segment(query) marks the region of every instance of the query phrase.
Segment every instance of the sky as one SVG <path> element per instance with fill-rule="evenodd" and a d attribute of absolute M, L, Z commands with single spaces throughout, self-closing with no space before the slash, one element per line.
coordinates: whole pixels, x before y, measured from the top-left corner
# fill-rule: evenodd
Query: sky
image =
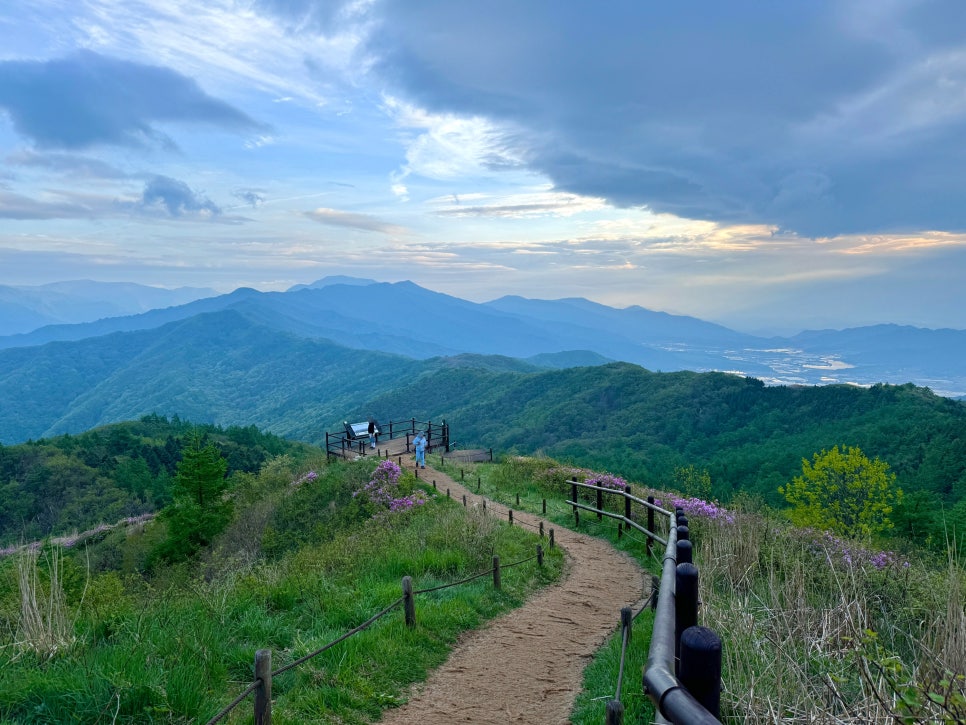
<path fill-rule="evenodd" d="M 743 331 L 781 333 L 882 323 L 966 329 L 966 4 L 960 0 L 810 0 L 806 2 L 590 0 L 347 0 L 5 0 L 0 6 L 0 285 L 35 285 L 66 280 L 128 281 L 157 286 L 276 290 L 334 275 L 404 281 L 479 302 L 510 294 L 545 299 L 584 297 L 616 307 L 635 305 L 719 322 Z"/>

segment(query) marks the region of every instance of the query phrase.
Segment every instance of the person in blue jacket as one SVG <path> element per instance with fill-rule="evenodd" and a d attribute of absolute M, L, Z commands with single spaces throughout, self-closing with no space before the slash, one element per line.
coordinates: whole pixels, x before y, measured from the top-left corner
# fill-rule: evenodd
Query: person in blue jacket
<path fill-rule="evenodd" d="M 422 431 L 419 431 L 413 442 L 416 458 L 416 465 L 424 469 L 425 469 L 425 454 L 428 442 Z"/>

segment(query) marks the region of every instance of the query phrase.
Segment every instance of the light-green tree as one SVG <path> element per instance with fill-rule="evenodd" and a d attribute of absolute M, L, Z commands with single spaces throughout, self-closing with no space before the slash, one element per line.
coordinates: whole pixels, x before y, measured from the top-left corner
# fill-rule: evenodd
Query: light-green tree
<path fill-rule="evenodd" d="M 213 443 L 206 443 L 196 437 L 183 449 L 173 486 L 173 503 L 165 512 L 168 529 L 167 539 L 161 544 L 158 554 L 167 561 L 177 561 L 189 557 L 202 547 L 210 543 L 226 526 L 231 516 L 231 503 L 224 495 L 229 483 L 226 478 L 227 462 Z"/>
<path fill-rule="evenodd" d="M 676 489 L 691 497 L 697 498 L 707 501 L 712 501 L 712 484 L 709 472 L 705 469 L 697 469 L 692 463 L 686 467 L 676 467 L 673 473 L 673 483 Z"/>
<path fill-rule="evenodd" d="M 902 500 L 902 491 L 895 485 L 896 477 L 889 469 L 889 465 L 877 458 L 871 460 L 857 447 L 836 447 L 815 454 L 811 463 L 803 458 L 802 474 L 778 489 L 792 507 L 789 515 L 793 523 L 800 526 L 815 527 L 848 537 L 867 538 L 884 533 L 892 527 L 890 516 L 894 505 Z"/>

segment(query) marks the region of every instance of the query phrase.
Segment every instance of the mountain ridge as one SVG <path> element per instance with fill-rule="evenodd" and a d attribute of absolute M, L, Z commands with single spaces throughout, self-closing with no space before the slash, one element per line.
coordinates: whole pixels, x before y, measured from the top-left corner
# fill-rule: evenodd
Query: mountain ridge
<path fill-rule="evenodd" d="M 261 292 L 250 287 L 177 306 L 77 325 L 48 326 L 23 335 L 0 337 L 0 349 L 39 345 L 58 340 L 78 340 L 114 332 L 155 329 L 167 323 L 218 310 L 233 309 L 259 325 L 306 339 L 330 340 L 347 348 L 385 352 L 418 359 L 465 354 L 500 355 L 526 360 L 583 349 L 607 360 L 623 360 L 657 371 L 726 371 L 760 379 L 769 384 L 894 383 L 913 382 L 953 398 L 966 394 L 966 374 L 959 362 L 966 353 L 966 331 L 950 329 L 934 330 L 896 325 L 882 325 L 839 330 L 804 331 L 790 338 L 755 337 L 694 318 L 653 311 L 637 306 L 614 308 L 582 298 L 539 300 L 510 295 L 480 304 L 424 288 L 410 281 L 390 283 L 356 278 L 326 277 L 310 285 L 296 286 L 284 292 Z"/>

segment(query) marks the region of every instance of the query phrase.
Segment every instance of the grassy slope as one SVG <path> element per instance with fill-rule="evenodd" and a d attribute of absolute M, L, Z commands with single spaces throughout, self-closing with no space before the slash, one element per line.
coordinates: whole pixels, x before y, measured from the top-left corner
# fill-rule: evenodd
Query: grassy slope
<path fill-rule="evenodd" d="M 0 564 L 0 628 L 5 640 L 0 651 L 0 720 L 38 722 L 174 722 L 207 719 L 251 681 L 253 651 L 270 647 L 275 669 L 337 637 L 399 597 L 401 576 L 412 575 L 417 589 L 453 581 L 487 568 L 494 552 L 507 562 L 530 557 L 536 538 L 522 529 L 468 516 L 461 506 L 442 498 L 407 513 L 364 522 L 350 492 L 367 479 L 372 463 L 329 466 L 316 482 L 292 490 L 290 483 L 299 473 L 278 460 L 236 493 L 240 503 L 235 521 L 204 560 L 195 565 L 160 569 L 144 577 L 137 570 L 151 544 L 164 534 L 155 524 L 132 536 L 114 532 L 89 552 L 96 572 L 85 590 L 84 554 L 66 560 L 61 569 L 69 636 L 55 652 L 36 653 L 24 644 L 34 640 L 20 627 L 20 601 L 12 559 Z M 528 592 L 559 575 L 563 557 L 554 554 L 541 571 L 531 564 L 507 570 L 500 592 L 481 581 L 417 598 L 418 628 L 407 631 L 399 610 L 358 636 L 276 679 L 273 685 L 275 723 L 315 721 L 367 722 L 403 697 L 409 685 L 442 661 L 460 633 L 522 602 Z M 249 705 L 230 721 L 244 721 Z M 42 562 L 40 582 L 48 579 Z"/>

